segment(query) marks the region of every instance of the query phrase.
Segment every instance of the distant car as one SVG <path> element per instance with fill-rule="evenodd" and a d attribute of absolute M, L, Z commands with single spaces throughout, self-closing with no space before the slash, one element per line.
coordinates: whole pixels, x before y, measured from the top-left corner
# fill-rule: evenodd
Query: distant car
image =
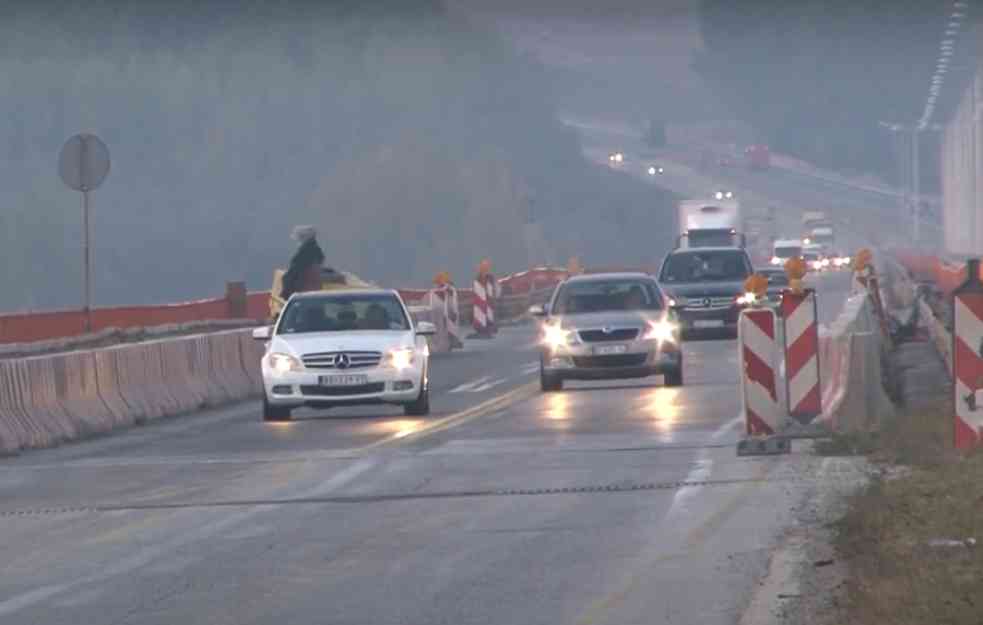
<path fill-rule="evenodd" d="M 776 303 L 780 301 L 783 290 L 789 286 L 789 280 L 787 274 L 784 269 L 773 267 L 763 267 L 755 270 L 755 273 L 765 276 L 768 280 L 767 294 L 769 301 Z"/>
<path fill-rule="evenodd" d="M 642 273 L 600 273 L 574 276 L 559 284 L 546 307 L 533 306 L 529 312 L 542 320 L 540 371 L 542 391 L 561 391 L 565 380 L 595 380 L 645 377 L 663 373 L 666 386 L 679 386 L 683 384 L 683 358 L 680 346 L 679 327 L 664 295 L 653 277 Z"/>
<path fill-rule="evenodd" d="M 811 272 L 818 272 L 822 270 L 821 257 L 818 252 L 809 252 L 803 251 L 802 257 L 806 265 L 807 270 Z"/>
<path fill-rule="evenodd" d="M 745 155 L 748 168 L 754 170 L 762 170 L 770 168 L 770 151 L 768 145 L 758 144 L 748 146 L 745 150 Z"/>
<path fill-rule="evenodd" d="M 852 261 L 851 257 L 842 253 L 842 251 L 835 251 L 830 254 L 831 268 L 835 270 L 840 270 L 849 269 Z"/>
<path fill-rule="evenodd" d="M 738 300 L 744 296 L 744 282 L 752 272 L 752 263 L 745 249 L 734 247 L 679 248 L 665 257 L 658 278 L 660 286 L 673 300 L 678 312 L 684 338 L 706 332 L 723 331 L 736 338 L 738 318 L 742 305 Z"/>
<path fill-rule="evenodd" d="M 808 271 L 821 272 L 832 269 L 832 262 L 824 246 L 820 244 L 810 243 L 803 247 L 803 259 L 806 263 Z"/>
<path fill-rule="evenodd" d="M 414 324 L 404 303 L 396 291 L 377 289 L 360 289 L 298 293 L 289 299 L 274 326 L 258 328 L 252 333 L 255 340 L 269 341 L 261 363 L 264 392 L 263 415 L 265 421 L 284 421 L 290 419 L 292 409 L 307 406 L 319 408 L 364 404 L 394 404 L 403 406 L 406 415 L 421 416 L 429 413 L 429 350 L 425 337 L 434 333 L 434 325 L 428 322 Z"/>

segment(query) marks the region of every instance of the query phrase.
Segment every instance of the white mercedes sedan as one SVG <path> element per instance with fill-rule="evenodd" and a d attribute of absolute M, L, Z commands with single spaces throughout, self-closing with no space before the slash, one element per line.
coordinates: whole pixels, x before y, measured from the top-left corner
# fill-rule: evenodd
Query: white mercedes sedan
<path fill-rule="evenodd" d="M 264 391 L 263 414 L 265 421 L 284 421 L 290 419 L 292 409 L 302 407 L 326 408 L 367 404 L 402 404 L 407 415 L 420 416 L 429 414 L 429 351 L 426 336 L 434 334 L 434 326 L 428 322 L 414 323 L 398 293 L 392 290 L 365 290 L 361 289 L 299 293 L 292 296 L 274 326 L 258 328 L 253 332 L 253 339 L 269 342 L 261 363 Z"/>

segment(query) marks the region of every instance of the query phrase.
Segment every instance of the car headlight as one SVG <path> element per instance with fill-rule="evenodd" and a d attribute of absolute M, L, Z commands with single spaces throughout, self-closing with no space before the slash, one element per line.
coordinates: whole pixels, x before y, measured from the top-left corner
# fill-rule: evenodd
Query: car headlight
<path fill-rule="evenodd" d="M 822 266 L 826 267 L 829 266 L 830 262 L 831 261 L 827 258 L 825 258 L 821 260 L 821 262 Z"/>
<path fill-rule="evenodd" d="M 687 297 L 679 295 L 670 297 L 670 305 L 678 307 L 683 307 L 687 306 L 689 302 Z"/>
<path fill-rule="evenodd" d="M 386 361 L 389 366 L 398 370 L 403 370 L 412 366 L 415 360 L 415 350 L 411 347 L 404 347 L 391 350 L 388 352 Z"/>
<path fill-rule="evenodd" d="M 546 325 L 544 328 L 543 343 L 553 349 L 574 344 L 578 341 L 575 332 L 564 329 L 557 325 Z"/>
<path fill-rule="evenodd" d="M 665 342 L 676 343 L 676 332 L 679 330 L 677 324 L 666 320 L 650 321 L 646 332 L 643 336 L 644 340 L 655 340 L 661 343 Z"/>
<path fill-rule="evenodd" d="M 782 259 L 774 255 L 771 259 L 770 263 L 773 265 L 781 265 L 782 263 Z"/>
<path fill-rule="evenodd" d="M 738 305 L 750 305 L 754 304 L 757 300 L 757 295 L 753 292 L 747 292 L 743 294 L 738 296 L 735 300 Z"/>
<path fill-rule="evenodd" d="M 275 352 L 267 355 L 268 364 L 273 371 L 278 374 L 284 374 L 290 372 L 297 372 L 303 370 L 303 365 L 298 359 L 291 355 L 285 353 Z"/>

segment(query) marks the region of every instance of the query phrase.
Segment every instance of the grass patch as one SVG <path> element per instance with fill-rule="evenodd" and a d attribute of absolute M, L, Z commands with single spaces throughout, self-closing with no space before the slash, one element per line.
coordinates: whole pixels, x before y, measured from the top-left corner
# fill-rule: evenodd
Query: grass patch
<path fill-rule="evenodd" d="M 851 580 L 848 592 L 849 622 L 864 625 L 923 625 L 927 623 L 978 625 L 983 621 L 983 490 L 983 451 L 962 457 L 951 452 L 951 409 L 940 409 L 938 415 L 905 415 L 884 428 L 878 436 L 863 439 L 871 445 L 870 455 L 881 463 L 911 467 L 891 478 L 879 478 L 850 500 L 849 512 L 837 527 L 837 550 L 850 564 Z M 931 543 L 938 540 L 959 541 L 940 546 Z"/>

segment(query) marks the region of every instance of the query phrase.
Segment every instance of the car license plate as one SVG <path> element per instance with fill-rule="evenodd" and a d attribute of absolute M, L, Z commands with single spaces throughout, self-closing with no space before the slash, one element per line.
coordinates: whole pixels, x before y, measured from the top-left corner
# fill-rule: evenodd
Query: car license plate
<path fill-rule="evenodd" d="M 717 328 L 725 326 L 723 320 L 695 320 L 693 323 L 694 328 L 702 329 L 711 328 Z"/>
<path fill-rule="evenodd" d="M 368 375 L 326 375 L 319 377 L 319 384 L 326 387 L 335 386 L 354 386 L 366 384 L 368 380 Z"/>
<path fill-rule="evenodd" d="M 623 354 L 627 352 L 627 345 L 623 344 L 616 344 L 612 345 L 607 345 L 595 346 L 592 352 L 596 355 L 606 355 Z"/>

